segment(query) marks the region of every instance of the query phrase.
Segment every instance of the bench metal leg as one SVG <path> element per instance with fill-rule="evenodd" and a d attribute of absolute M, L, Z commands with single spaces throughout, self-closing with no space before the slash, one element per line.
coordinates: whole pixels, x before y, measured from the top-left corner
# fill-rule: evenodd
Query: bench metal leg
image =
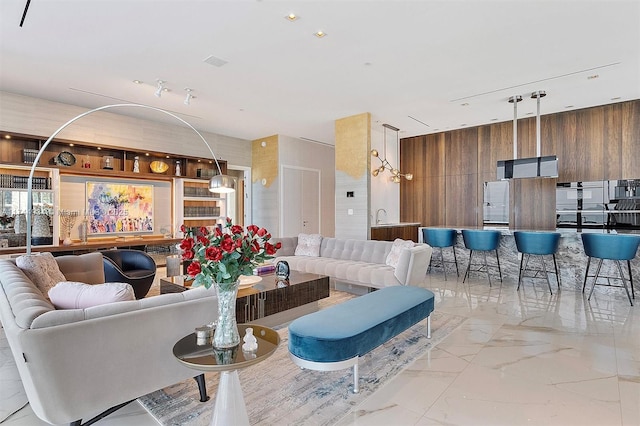
<path fill-rule="evenodd" d="M 431 319 L 430 314 L 427 318 L 427 338 L 431 339 Z"/>
<path fill-rule="evenodd" d="M 359 375 L 358 366 L 358 362 L 356 359 L 356 362 L 353 367 L 353 374 L 354 386 L 353 393 L 359 393 Z"/>

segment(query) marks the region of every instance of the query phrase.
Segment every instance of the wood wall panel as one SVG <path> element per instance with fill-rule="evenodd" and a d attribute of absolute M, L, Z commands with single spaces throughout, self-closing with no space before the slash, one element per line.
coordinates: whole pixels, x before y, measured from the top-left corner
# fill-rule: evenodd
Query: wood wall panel
<path fill-rule="evenodd" d="M 437 178 L 444 175 L 445 168 L 444 141 L 444 134 L 434 134 L 405 139 L 401 140 L 401 170 L 406 173 L 412 173 L 414 177 L 412 181 L 402 180 L 400 184 L 400 221 L 405 222 L 418 222 L 425 226 L 429 225 L 444 224 L 444 179 Z"/>
<path fill-rule="evenodd" d="M 473 223 L 482 224 L 483 182 L 495 180 L 496 160 L 513 158 L 512 121 L 494 124 L 410 138 L 414 141 L 424 141 L 424 149 L 417 150 L 401 143 L 401 170 L 405 170 L 405 161 L 430 178 L 420 179 L 421 184 L 401 182 L 400 220 L 421 222 L 425 226 L 469 226 Z M 541 155 L 558 155 L 559 182 L 640 178 L 640 99 L 609 105 L 541 116 Z M 521 212 L 510 226 L 514 228 L 515 222 L 545 229 L 555 227 L 555 179 L 535 179 L 519 182 L 517 196 L 511 199 L 511 210 Z M 518 158 L 536 156 L 536 116 L 518 120 Z M 424 165 L 417 164 L 416 155 L 424 159 Z M 445 210 L 441 210 L 443 200 Z M 446 181 L 437 177 L 446 177 Z"/>
<path fill-rule="evenodd" d="M 604 142 L 604 154 L 605 158 L 604 163 L 604 179 L 622 179 L 623 152 L 622 145 L 622 117 L 620 104 L 614 104 L 603 107 L 604 113 Z"/>
<path fill-rule="evenodd" d="M 445 176 L 445 226 L 452 226 L 474 227 L 479 225 L 478 220 L 478 207 L 482 202 L 478 202 L 477 192 L 478 178 L 478 174 L 459 174 L 459 175 Z"/>
<path fill-rule="evenodd" d="M 457 175 L 464 174 L 477 173 L 478 149 L 478 128 L 458 130 L 446 133 L 444 150 L 445 154 L 445 176 Z"/>
<path fill-rule="evenodd" d="M 512 159 L 513 153 L 512 124 L 507 122 L 491 125 L 482 126 L 478 128 L 478 163 L 477 167 L 478 173 L 487 174 L 493 177 L 488 180 L 496 180 L 497 161 L 502 160 Z"/>
<path fill-rule="evenodd" d="M 512 228 L 519 229 L 552 230 L 556 229 L 556 219 L 555 215 L 556 205 L 556 187 L 557 179 L 541 178 L 536 179 L 512 179 L 510 182 L 510 203 L 513 207 L 510 211 L 510 223 Z"/>
<path fill-rule="evenodd" d="M 620 107 L 620 112 L 622 124 L 621 139 L 622 164 L 621 169 L 620 176 L 625 179 L 634 178 L 640 178 L 640 101 L 623 103 Z"/>

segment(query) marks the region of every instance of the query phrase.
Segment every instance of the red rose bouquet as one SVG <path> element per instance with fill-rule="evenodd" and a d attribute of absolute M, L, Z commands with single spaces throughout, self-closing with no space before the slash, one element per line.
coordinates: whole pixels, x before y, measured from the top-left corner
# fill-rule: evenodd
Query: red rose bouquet
<path fill-rule="evenodd" d="M 216 227 L 211 231 L 206 227 L 189 227 L 181 226 L 181 230 L 185 235 L 180 245 L 183 260 L 192 261 L 187 270 L 188 275 L 195 278 L 193 286 L 204 286 L 208 289 L 215 282 L 220 284 L 222 288 L 229 287 L 239 279 L 240 275 L 252 275 L 254 267 L 265 260 L 271 259 L 276 252 L 282 246 L 279 242 L 275 245 L 270 243 L 271 236 L 266 229 L 251 224 L 245 228 L 238 225 L 233 225 L 231 219 L 227 218 L 222 228 Z"/>

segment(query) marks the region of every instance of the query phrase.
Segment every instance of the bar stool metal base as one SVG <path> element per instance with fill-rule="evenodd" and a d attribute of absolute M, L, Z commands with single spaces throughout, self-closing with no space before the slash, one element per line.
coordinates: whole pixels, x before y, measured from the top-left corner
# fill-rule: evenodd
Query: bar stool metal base
<path fill-rule="evenodd" d="M 589 270 L 592 258 L 590 256 L 588 259 L 582 291 L 584 294 L 588 278 L 593 278 L 593 285 L 589 293 L 587 300 L 590 300 L 594 291 L 596 285 L 611 287 L 620 287 L 624 288 L 628 297 L 631 306 L 633 306 L 633 299 L 635 299 L 635 292 L 633 284 L 633 279 L 630 260 L 627 260 L 628 274 L 630 278 L 625 278 L 622 267 L 619 260 L 609 259 L 615 262 L 620 277 L 610 276 L 606 276 L 600 275 L 601 267 L 604 259 L 599 259 L 596 269 L 595 275 L 589 275 Z M 597 283 L 598 278 L 607 278 L 607 284 Z M 618 280 L 623 283 L 620 285 L 611 284 L 611 280 Z M 631 289 L 631 293 L 626 283 L 626 282 L 629 281 Z"/>
<path fill-rule="evenodd" d="M 496 257 L 497 266 L 487 264 L 487 251 L 482 251 L 484 263 L 472 263 L 472 259 L 474 250 L 470 250 L 469 261 L 463 279 L 463 283 L 464 283 L 470 272 L 486 272 L 487 274 L 490 286 L 492 285 L 491 283 L 490 268 L 498 269 L 499 274 L 501 283 L 503 281 L 498 253 L 498 249 L 494 250 Z M 471 269 L 472 266 L 477 266 L 477 269 Z"/>
<path fill-rule="evenodd" d="M 534 269 L 528 268 L 528 264 L 531 254 L 523 253 L 521 257 L 517 292 L 521 286 L 522 278 L 545 279 L 548 285 L 551 294 L 553 294 L 549 278 L 549 274 L 555 274 L 558 288 L 559 290 L 561 282 L 556 260 L 555 254 L 551 254 L 554 265 L 554 271 L 547 271 L 544 255 L 538 255 L 543 269 Z M 526 275 L 527 270 L 534 273 L 533 275 Z M 540 272 L 544 274 L 544 276 L 539 276 Z"/>
<path fill-rule="evenodd" d="M 459 272 L 457 259 L 455 247 L 451 246 L 453 254 L 454 261 L 445 260 L 443 252 L 443 247 L 439 247 L 440 249 L 440 259 L 435 259 L 433 255 L 432 255 L 428 270 L 429 272 L 432 267 L 442 267 L 444 275 L 444 279 L 447 280 L 446 264 L 449 263 L 455 264 L 456 274 L 459 278 Z"/>

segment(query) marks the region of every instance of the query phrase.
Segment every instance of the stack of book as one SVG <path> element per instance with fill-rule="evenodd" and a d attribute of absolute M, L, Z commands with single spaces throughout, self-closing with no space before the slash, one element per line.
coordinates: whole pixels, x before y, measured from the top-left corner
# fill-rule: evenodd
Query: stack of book
<path fill-rule="evenodd" d="M 272 273 L 275 271 L 275 265 L 269 264 L 264 264 L 266 265 L 261 265 L 257 266 L 254 270 L 254 275 L 264 275 Z"/>

